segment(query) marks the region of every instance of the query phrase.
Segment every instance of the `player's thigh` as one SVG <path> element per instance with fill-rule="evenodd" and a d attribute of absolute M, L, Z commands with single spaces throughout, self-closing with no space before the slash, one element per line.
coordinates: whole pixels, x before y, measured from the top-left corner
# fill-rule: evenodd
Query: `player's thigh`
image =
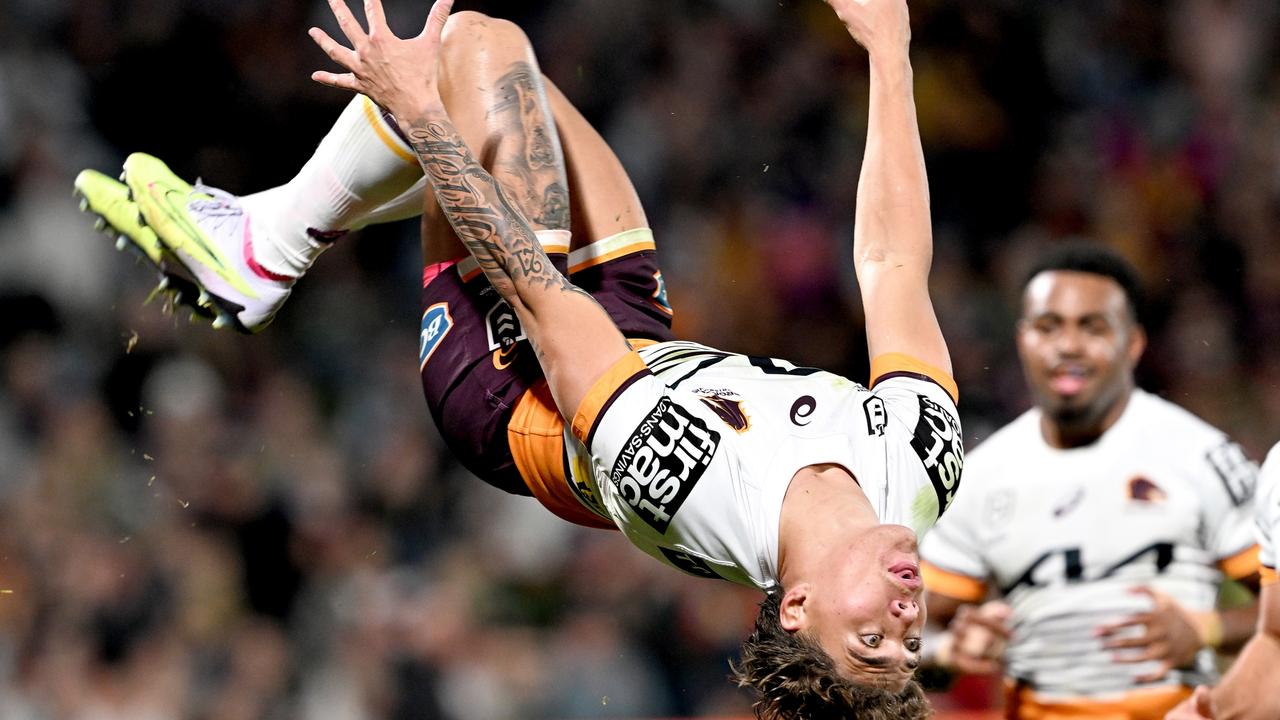
<path fill-rule="evenodd" d="M 424 276 L 419 344 L 421 380 L 429 409 L 447 446 L 463 465 L 480 478 L 506 492 L 530 494 L 515 465 L 507 439 L 508 426 L 513 411 L 523 395 L 542 378 L 542 373 L 514 312 L 501 300 L 478 271 L 464 277 L 456 263 L 428 268 Z"/>
<path fill-rule="evenodd" d="M 544 80 L 545 90 L 562 147 L 568 179 L 568 190 L 574 249 L 630 230 L 648 227 L 648 222 L 636 191 L 620 161 L 601 136 L 550 80 Z"/>
<path fill-rule="evenodd" d="M 520 28 L 512 23 L 473 12 L 460 12 L 451 17 L 442 41 L 440 80 L 441 95 L 453 124 L 479 162 L 489 171 L 534 230 L 569 230 L 569 211 L 564 163 L 541 74 L 530 43 Z M 423 223 L 424 256 L 427 262 L 438 262 L 465 254 L 432 195 L 425 204 Z"/>

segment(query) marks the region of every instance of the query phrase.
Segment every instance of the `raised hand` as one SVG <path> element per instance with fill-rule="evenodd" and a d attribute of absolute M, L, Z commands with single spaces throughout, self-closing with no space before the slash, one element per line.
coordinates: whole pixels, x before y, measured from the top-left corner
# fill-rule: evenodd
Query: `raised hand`
<path fill-rule="evenodd" d="M 437 79 L 438 54 L 442 32 L 454 0 L 435 0 L 423 30 L 417 37 L 405 39 L 397 38 L 387 26 L 380 0 L 364 0 L 368 32 L 364 31 L 343 0 L 329 0 L 329 4 L 341 30 L 351 44 L 350 49 L 334 40 L 320 28 L 310 28 L 309 35 L 330 58 L 350 72 L 344 73 L 317 71 L 310 77 L 319 83 L 364 94 L 398 118 L 408 118 L 419 113 L 428 106 L 440 103 Z"/>
<path fill-rule="evenodd" d="M 883 52 L 904 52 L 909 44 L 911 35 L 908 10 L 906 0 L 826 0 L 857 42 L 875 56 Z"/>

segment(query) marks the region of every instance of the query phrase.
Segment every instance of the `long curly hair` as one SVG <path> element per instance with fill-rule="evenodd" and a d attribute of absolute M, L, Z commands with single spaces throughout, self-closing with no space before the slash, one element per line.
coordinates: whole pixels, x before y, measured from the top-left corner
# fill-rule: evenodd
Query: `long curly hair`
<path fill-rule="evenodd" d="M 928 718 L 933 712 L 920 685 L 912 679 L 902 691 L 894 692 L 883 687 L 856 683 L 839 675 L 833 660 L 814 639 L 802 633 L 789 632 L 781 626 L 780 607 L 783 590 L 779 588 L 768 593 L 761 604 L 754 631 L 743 644 L 741 662 L 732 665 L 731 678 L 738 686 L 754 690 L 759 697 L 752 707 L 758 720 L 915 720 Z"/>

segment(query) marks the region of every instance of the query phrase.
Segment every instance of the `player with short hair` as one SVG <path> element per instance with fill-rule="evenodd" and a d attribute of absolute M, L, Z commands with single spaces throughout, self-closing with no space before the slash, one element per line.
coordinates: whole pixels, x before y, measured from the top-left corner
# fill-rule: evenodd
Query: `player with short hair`
<path fill-rule="evenodd" d="M 927 186 L 912 96 L 907 9 L 904 0 L 832 0 L 832 5 L 871 59 L 871 108 L 853 244 L 873 361 L 872 389 L 817 369 L 670 340 L 668 309 L 643 212 L 619 163 L 596 133 L 540 75 L 525 36 L 512 24 L 462 12 L 446 23 L 450 1 L 436 1 L 422 36 L 401 41 L 387 29 L 377 0 L 366 1 L 367 33 L 340 0 L 330 2 L 351 49 L 312 29 L 313 38 L 349 74 L 315 73 L 316 81 L 362 93 L 395 118 L 388 121 L 371 104 L 345 115 L 365 122 L 385 147 L 407 147 L 426 174 L 432 192 L 424 219 L 424 309 L 419 360 L 428 403 L 450 448 L 480 477 L 511 492 L 533 495 L 555 513 L 578 524 L 619 529 L 642 550 L 677 570 L 761 588 L 768 595 L 735 677 L 760 693 L 759 717 L 926 717 L 929 705 L 910 676 L 918 660 L 924 619 L 916 542 L 949 504 L 964 462 L 949 358 L 927 291 L 932 246 Z M 310 186 L 329 189 L 328 209 L 338 216 L 342 204 L 367 206 L 334 224 L 306 217 L 305 198 L 288 202 L 289 188 L 240 199 L 212 188 L 187 186 L 154 158 L 134 155 L 125 165 L 133 200 L 100 175 L 83 176 L 77 185 L 89 204 L 169 276 L 178 262 L 190 275 L 185 297 L 230 324 L 252 331 L 269 322 L 296 279 L 335 231 L 387 214 L 411 177 L 381 184 L 382 200 L 350 191 L 342 182 L 369 170 L 366 185 L 378 186 L 393 175 L 392 165 L 316 162 Z M 397 146 L 381 122 L 395 122 L 408 144 Z M 371 134 L 350 122 L 333 136 Z M 140 207 L 149 227 L 127 225 Z M 319 155 L 341 145 L 325 139 Z"/>
<path fill-rule="evenodd" d="M 1167 720 L 1270 720 L 1280 717 L 1280 686 L 1275 681 L 1277 669 L 1280 665 L 1280 586 L 1277 582 L 1277 543 L 1280 539 L 1280 443 L 1271 449 L 1260 473 L 1257 496 L 1256 529 L 1261 549 L 1262 589 L 1257 630 L 1220 683 L 1212 689 L 1202 686 L 1197 688 L 1194 696 L 1181 703 L 1167 716 Z"/>
<path fill-rule="evenodd" d="M 942 639 L 940 661 L 967 672 L 1006 672 L 1010 717 L 1031 719 L 1064 717 L 1159 718 L 1213 672 L 1211 647 L 1241 643 L 1249 634 L 1255 607 L 1215 611 L 1222 576 L 1254 582 L 1259 569 L 1257 549 L 1248 529 L 1257 467 L 1220 431 L 1172 403 L 1136 388 L 1133 372 L 1145 348 L 1139 281 L 1132 267 L 1113 251 L 1090 243 L 1064 243 L 1040 259 L 1025 280 L 1016 342 L 1035 406 L 986 440 L 969 458 L 965 492 L 922 546 L 926 584 L 935 619 L 951 623 L 951 637 Z"/>

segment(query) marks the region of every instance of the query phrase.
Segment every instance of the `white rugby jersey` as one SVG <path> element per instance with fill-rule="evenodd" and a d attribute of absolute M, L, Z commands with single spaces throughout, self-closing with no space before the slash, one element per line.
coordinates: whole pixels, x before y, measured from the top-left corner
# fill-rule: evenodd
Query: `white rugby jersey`
<path fill-rule="evenodd" d="M 1099 699 L 1139 688 L 1134 677 L 1157 670 L 1158 663 L 1116 663 L 1093 634 L 1095 628 L 1150 608 L 1149 598 L 1130 592 L 1142 585 L 1167 594 L 1192 612 L 1213 610 L 1223 573 L 1242 578 L 1258 570 L 1251 518 L 1258 469 L 1230 439 L 1189 412 L 1138 389 L 1117 422 L 1096 442 L 1083 448 L 1056 449 L 1044 442 L 1038 409 L 1029 411 L 985 441 L 967 460 L 965 490 L 922 546 L 926 586 L 934 592 L 977 603 L 993 588 L 1011 604 L 1013 637 L 1007 648 L 1006 673 L 1046 699 Z M 1201 682 L 1211 669 L 1211 652 L 1199 656 L 1196 671 L 1176 672 L 1145 688 Z"/>
<path fill-rule="evenodd" d="M 1280 538 L 1280 442 L 1271 449 L 1262 467 L 1257 495 L 1257 509 L 1256 518 L 1257 536 L 1261 551 L 1260 560 L 1263 567 L 1263 580 L 1265 584 L 1274 584 L 1277 580 L 1277 550 L 1276 543 Z"/>
<path fill-rule="evenodd" d="M 923 536 L 953 497 L 964 461 L 955 401 L 939 384 L 917 370 L 922 366 L 901 355 L 903 369 L 882 368 L 874 391 L 837 375 L 776 360 L 726 353 L 691 342 L 666 342 L 647 347 L 621 361 L 598 383 L 566 432 L 569 460 L 581 500 L 612 520 L 633 544 L 664 563 L 689 573 L 769 589 L 778 583 L 778 531 L 783 498 L 794 475 L 806 466 L 831 462 L 846 467 L 857 480 L 883 523 L 907 525 Z M 580 482 L 590 468 L 594 489 Z"/>

